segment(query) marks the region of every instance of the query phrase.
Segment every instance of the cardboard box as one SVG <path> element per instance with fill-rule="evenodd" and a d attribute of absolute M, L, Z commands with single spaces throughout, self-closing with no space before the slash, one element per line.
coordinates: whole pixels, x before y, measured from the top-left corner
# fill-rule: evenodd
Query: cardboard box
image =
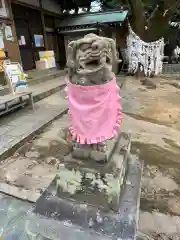
<path fill-rule="evenodd" d="M 48 67 L 48 63 L 47 59 L 42 59 L 38 61 L 36 61 L 36 69 L 39 70 L 44 70 L 50 68 Z"/>
<path fill-rule="evenodd" d="M 55 68 L 56 66 L 55 58 L 53 57 L 47 59 L 48 63 L 48 67 L 51 68 Z"/>
<path fill-rule="evenodd" d="M 42 70 L 49 69 L 57 67 L 56 66 L 55 58 L 53 57 L 46 59 L 41 59 L 38 61 L 36 61 L 36 69 L 38 70 Z"/>
<path fill-rule="evenodd" d="M 54 51 L 40 51 L 39 54 L 40 59 L 44 59 L 45 57 L 45 59 L 54 57 Z"/>

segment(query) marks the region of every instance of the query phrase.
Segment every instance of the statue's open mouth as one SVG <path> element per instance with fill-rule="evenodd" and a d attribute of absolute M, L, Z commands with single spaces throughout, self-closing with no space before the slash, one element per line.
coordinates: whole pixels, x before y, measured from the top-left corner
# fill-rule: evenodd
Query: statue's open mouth
<path fill-rule="evenodd" d="M 96 68 L 100 66 L 100 61 L 98 59 L 94 59 L 92 60 L 91 60 L 87 62 L 86 61 L 86 66 L 88 69 L 92 69 Z"/>
<path fill-rule="evenodd" d="M 85 71 L 87 75 L 88 74 L 92 74 L 100 70 L 106 66 L 104 65 L 110 65 L 111 67 L 111 59 L 109 55 L 101 53 L 103 54 L 98 54 L 98 56 L 89 56 L 85 58 L 81 58 L 79 59 L 79 63 L 77 67 L 77 70 L 78 74 L 84 74 Z"/>

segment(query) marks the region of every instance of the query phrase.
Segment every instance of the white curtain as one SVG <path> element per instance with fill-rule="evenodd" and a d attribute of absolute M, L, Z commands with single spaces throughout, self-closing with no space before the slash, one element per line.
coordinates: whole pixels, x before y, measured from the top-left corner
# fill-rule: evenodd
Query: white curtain
<path fill-rule="evenodd" d="M 147 43 L 141 40 L 133 31 L 130 25 L 129 26 L 129 34 L 127 38 L 127 51 L 129 67 L 129 72 L 133 73 L 137 72 L 137 71 L 140 65 L 140 70 L 144 72 L 146 76 L 150 76 L 152 74 L 157 75 L 161 73 L 162 73 L 162 61 L 164 53 L 164 39 L 162 38 L 158 40 L 153 42 Z"/>

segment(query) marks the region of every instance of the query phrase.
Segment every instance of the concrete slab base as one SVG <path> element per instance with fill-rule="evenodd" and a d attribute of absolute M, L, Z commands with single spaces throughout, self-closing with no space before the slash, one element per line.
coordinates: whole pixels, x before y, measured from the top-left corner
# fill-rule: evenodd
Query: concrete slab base
<path fill-rule="evenodd" d="M 67 157 L 65 157 L 64 162 L 58 172 L 56 180 L 57 188 L 57 197 L 67 198 L 69 197 L 75 201 L 82 202 L 106 209 L 107 210 L 111 209 L 117 212 L 120 198 L 120 193 L 123 187 L 124 179 L 126 171 L 127 163 L 127 157 L 129 153 L 130 149 L 130 138 L 126 133 L 121 132 L 117 137 L 118 138 L 109 141 L 109 145 L 108 162 L 102 161 L 94 161 L 90 158 L 88 159 L 82 160 L 82 154 L 80 159 L 74 158 L 71 154 Z M 93 150 L 89 150 L 89 153 Z"/>
<path fill-rule="evenodd" d="M 144 239 L 146 236 L 137 236 L 139 210 L 140 188 L 140 184 L 142 169 L 143 165 L 135 155 L 130 155 L 127 162 L 128 164 L 127 169 L 126 180 L 124 184 L 124 188 L 121 194 L 121 198 L 118 211 L 117 213 L 109 211 L 109 212 L 94 208 L 85 204 L 76 204 L 76 202 L 64 200 L 57 198 L 55 194 L 53 182 L 43 194 L 35 206 L 4 195 L 4 198 L 1 194 L 1 216 L 0 221 L 2 233 L 4 233 L 5 239 L 12 239 L 27 240 L 31 239 L 36 240 L 51 240 L 63 239 L 70 240 L 74 239 L 99 240 L 118 240 L 116 239 L 127 240 Z"/>
<path fill-rule="evenodd" d="M 44 239 L 48 238 L 53 240 L 58 239 L 87 239 L 89 240 L 94 239 L 99 240 L 103 239 L 106 240 L 111 239 L 134 240 L 137 236 L 139 210 L 140 190 L 140 183 L 143 165 L 136 156 L 129 155 L 127 163 L 127 171 L 123 189 L 120 200 L 118 212 L 106 211 L 96 207 L 82 203 L 80 204 L 72 200 L 59 198 L 56 193 L 56 180 L 54 180 L 47 190 L 37 202 L 34 210 L 28 214 L 28 219 L 26 222 L 26 232 L 30 239 Z"/>

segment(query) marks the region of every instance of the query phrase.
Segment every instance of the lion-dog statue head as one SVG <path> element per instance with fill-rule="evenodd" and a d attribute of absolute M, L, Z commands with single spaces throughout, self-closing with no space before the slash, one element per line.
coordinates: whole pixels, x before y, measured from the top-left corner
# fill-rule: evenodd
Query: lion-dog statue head
<path fill-rule="evenodd" d="M 116 64 L 118 60 L 117 59 L 116 46 L 114 40 L 109 38 L 98 36 L 95 34 L 91 33 L 84 36 L 84 38 L 75 41 L 71 41 L 68 46 L 67 53 L 67 66 L 70 70 L 69 73 L 71 77 L 73 74 L 77 74 L 81 76 L 84 75 L 91 75 L 98 72 L 103 69 L 107 69 L 111 72 L 112 72 L 113 64 Z"/>

